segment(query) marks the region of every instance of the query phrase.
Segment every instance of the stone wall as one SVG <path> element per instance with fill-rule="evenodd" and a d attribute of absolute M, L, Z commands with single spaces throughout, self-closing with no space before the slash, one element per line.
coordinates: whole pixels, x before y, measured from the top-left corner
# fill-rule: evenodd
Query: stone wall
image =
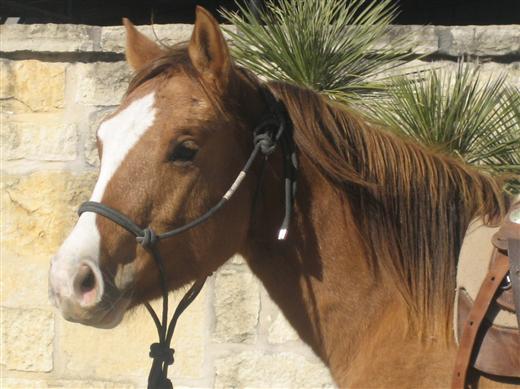
<path fill-rule="evenodd" d="M 123 56 L 123 28 L 56 25 L 13 25 L 0 27 L 1 175 L 2 194 L 1 276 L 0 293 L 2 341 L 1 352 L 1 387 L 6 388 L 47 387 L 58 388 L 131 388 L 144 386 L 150 362 L 147 354 L 149 344 L 155 340 L 153 325 L 143 308 L 133 312 L 118 329 L 105 331 L 68 323 L 50 306 L 47 297 L 47 275 L 50 258 L 75 222 L 77 206 L 89 197 L 99 164 L 94 143 L 94 133 L 101 118 L 116 107 L 131 75 Z M 171 371 L 176 387 L 332 387 L 333 383 L 326 368 L 297 337 L 240 257 L 234 257 L 210 279 L 200 296 L 181 319 L 175 338 L 176 362 Z M 485 73 L 494 74 L 503 71 L 509 73 L 511 82 L 520 85 L 520 26 L 454 27 L 426 27 L 405 26 L 393 28 L 389 34 L 410 34 L 417 40 L 417 54 L 432 53 L 425 62 L 417 61 L 416 66 L 455 66 L 458 55 L 466 54 L 480 58 Z M 189 25 L 156 26 L 156 34 L 168 44 L 188 38 L 191 30 Z"/>

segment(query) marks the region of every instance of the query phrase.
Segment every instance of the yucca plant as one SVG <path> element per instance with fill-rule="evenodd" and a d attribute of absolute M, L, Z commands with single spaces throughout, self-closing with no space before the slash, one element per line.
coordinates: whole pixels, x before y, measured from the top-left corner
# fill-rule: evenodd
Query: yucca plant
<path fill-rule="evenodd" d="M 276 1 L 268 0 L 263 8 L 254 8 L 249 1 L 244 5 L 238 4 L 239 12 L 235 13 L 223 10 L 221 15 L 236 27 L 237 32 L 227 28 L 227 32 L 233 39 L 232 52 L 238 63 L 269 80 L 280 80 L 306 87 L 341 101 L 349 102 L 358 101 L 362 95 L 384 88 L 385 79 L 383 73 L 410 60 L 412 47 L 406 36 L 396 37 L 383 47 L 377 47 L 396 15 L 397 10 L 390 0 L 377 1 L 359 0 L 283 0 Z"/>
<path fill-rule="evenodd" d="M 510 173 L 508 189 L 512 191 L 519 191 L 520 163 L 520 93 L 518 88 L 508 86 L 504 75 L 484 80 L 476 66 L 460 63 L 455 72 L 442 69 L 436 69 L 418 73 L 413 78 L 402 76 L 394 77 L 384 96 L 379 99 L 372 99 L 368 106 L 371 119 L 396 132 L 412 138 L 427 146 L 455 155 L 468 163 L 489 171 L 494 174 Z"/>
<path fill-rule="evenodd" d="M 456 71 L 434 70 L 388 78 L 389 71 L 411 60 L 412 46 L 406 37 L 393 38 L 383 48 L 379 45 L 396 15 L 397 9 L 390 0 L 375 1 L 365 0 L 267 0 L 263 8 L 255 8 L 250 1 L 239 7 L 239 13 L 222 11 L 224 18 L 236 27 L 236 32 L 227 28 L 227 32 L 233 39 L 232 52 L 238 63 L 269 80 L 279 80 L 309 88 L 337 100 L 356 105 L 369 113 L 372 120 L 428 146 L 455 155 L 468 163 L 496 174 L 509 173 L 511 177 L 507 189 L 520 192 L 520 116 L 520 94 L 518 88 L 507 87 L 505 75 L 492 80 L 483 81 L 477 68 L 460 64 Z"/>

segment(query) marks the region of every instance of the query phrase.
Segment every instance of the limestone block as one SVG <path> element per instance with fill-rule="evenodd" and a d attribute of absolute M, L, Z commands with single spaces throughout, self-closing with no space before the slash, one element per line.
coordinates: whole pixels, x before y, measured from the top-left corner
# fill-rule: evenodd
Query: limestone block
<path fill-rule="evenodd" d="M 256 329 L 258 322 L 260 305 L 258 281 L 249 271 L 239 271 L 226 267 L 217 272 L 215 283 L 215 308 L 216 320 L 213 338 L 218 342 L 243 343 L 254 343 L 256 339 Z"/>
<path fill-rule="evenodd" d="M 64 172 L 40 172 L 25 176 L 3 174 L 1 183 L 2 191 L 1 205 L 3 216 L 0 240 L 2 263 L 2 276 L 0 284 L 0 303 L 5 306 L 18 307 L 43 307 L 49 305 L 47 294 L 47 281 L 50 258 L 55 252 L 75 222 L 77 208 L 82 201 L 87 200 L 96 177 L 95 173 L 75 174 Z"/>
<path fill-rule="evenodd" d="M 2 274 L 0 282 L 0 304 L 6 307 L 29 308 L 50 308 L 50 304 L 47 291 L 48 289 L 48 276 L 50 260 L 49 256 L 42 257 L 36 252 L 34 256 L 22 257 L 2 248 L 1 256 L 2 258 Z"/>
<path fill-rule="evenodd" d="M 89 117 L 89 121 L 88 132 L 85 143 L 84 147 L 85 159 L 88 164 L 92 166 L 98 167 L 100 162 L 97 148 L 96 135 L 98 129 L 103 119 L 107 117 L 110 113 L 114 111 L 114 108 L 106 108 L 93 112 Z"/>
<path fill-rule="evenodd" d="M 94 33 L 99 27 L 80 25 L 50 24 L 14 24 L 12 25 L 0 25 L 0 49 L 5 52 L 26 51 L 49 52 L 67 52 L 90 51 L 94 50 L 94 41 L 92 37 Z"/>
<path fill-rule="evenodd" d="M 137 26 L 140 31 L 153 40 L 157 41 L 166 46 L 172 46 L 178 43 L 189 41 L 194 26 L 190 24 L 171 24 L 169 25 L 154 25 L 153 28 L 149 25 L 145 26 Z M 125 43 L 126 39 L 125 34 L 125 29 L 122 27 L 106 27 L 102 28 L 100 42 L 100 50 L 106 52 L 111 52 L 124 53 L 125 49 Z M 228 29 L 235 29 L 231 26 L 224 26 Z"/>
<path fill-rule="evenodd" d="M 507 65 L 506 66 L 506 70 L 509 77 L 508 82 L 512 85 L 517 86 L 515 87 L 520 88 L 520 61 L 516 61 L 518 62 L 513 62 Z"/>
<path fill-rule="evenodd" d="M 479 68 L 482 82 L 490 78 L 494 79 L 503 74 L 507 76 L 507 84 L 520 86 L 520 62 L 513 62 L 509 64 L 505 64 L 494 62 L 485 62 L 481 63 L 475 62 L 469 62 L 466 66 Z M 414 60 L 406 68 L 400 69 L 399 68 L 394 71 L 385 73 L 385 75 L 393 75 L 403 73 L 403 70 L 414 71 L 426 71 L 436 69 L 442 70 L 453 74 L 457 71 L 458 65 L 456 61 L 441 61 L 429 62 Z"/>
<path fill-rule="evenodd" d="M 20 378 L 2 377 L 2 389 L 29 389 L 36 388 L 40 389 L 47 388 L 47 385 L 44 379 L 26 379 Z"/>
<path fill-rule="evenodd" d="M 0 98 L 2 100 L 2 112 L 6 113 L 11 112 L 44 112 L 53 111 L 64 107 L 65 76 L 66 64 L 62 63 L 48 63 L 35 60 L 16 61 L 0 60 Z"/>
<path fill-rule="evenodd" d="M 158 40 L 165 45 L 170 46 L 183 41 L 188 41 L 194 26 L 190 24 L 171 24 L 169 25 L 154 25 L 152 30 L 152 26 L 137 26 L 140 32 L 154 40 L 160 39 Z M 124 53 L 126 40 L 124 27 L 120 26 L 116 26 L 112 27 L 104 27 L 101 32 L 100 47 L 101 51 L 110 52 Z M 157 37 L 157 39 L 154 34 L 154 30 Z"/>
<path fill-rule="evenodd" d="M 516 55 L 520 54 L 520 25 L 494 25 L 492 26 L 475 26 L 474 45 L 475 48 L 472 54 L 477 55 L 504 56 L 502 55 Z"/>
<path fill-rule="evenodd" d="M 401 63 L 401 65 L 397 67 L 388 69 L 377 75 L 374 79 L 382 79 L 408 74 L 414 75 L 412 74 L 432 69 L 432 64 L 429 62 L 422 61 L 419 59 L 415 59 L 405 63 Z"/>
<path fill-rule="evenodd" d="M 439 44 L 441 53 L 454 56 L 468 55 L 483 56 L 494 56 L 517 55 L 520 53 L 520 25 L 509 25 L 507 26 L 465 26 L 437 27 L 436 29 L 439 36 Z"/>
<path fill-rule="evenodd" d="M 54 380 L 7 378 L 2 381 L 2 388 L 7 389 L 26 389 L 30 388 L 55 389 L 133 389 L 134 385 L 120 382 L 101 381 L 89 380 L 84 381 L 78 380 Z"/>
<path fill-rule="evenodd" d="M 320 362 L 316 360 L 311 361 L 302 355 L 287 352 L 270 354 L 266 353 L 258 353 L 248 351 L 218 359 L 215 364 L 216 369 L 215 388 L 241 387 L 268 388 L 333 388 L 334 384 L 326 367 Z"/>
<path fill-rule="evenodd" d="M 374 48 L 377 50 L 391 48 L 395 48 L 395 42 L 405 37 L 408 43 L 412 45 L 414 55 L 415 54 L 430 54 L 438 50 L 438 39 L 435 33 L 435 28 L 432 26 L 406 25 L 400 26 L 394 25 L 396 26 L 390 26 L 386 34 L 381 40 L 377 42 Z"/>
<path fill-rule="evenodd" d="M 19 309 L 1 308 L 2 331 L 3 361 L 9 370 L 14 370 L 34 372 L 50 372 L 53 368 L 53 357 L 54 323 L 53 314 L 47 311 L 32 309 Z"/>
<path fill-rule="evenodd" d="M 466 65 L 472 68 L 478 68 L 480 75 L 480 80 L 484 83 L 491 79 L 495 79 L 502 75 L 507 76 L 506 82 L 511 85 L 515 85 L 520 88 L 520 62 L 513 62 L 509 64 L 503 64 L 495 62 L 487 62 L 481 63 L 475 62 L 471 62 Z M 441 69 L 447 72 L 456 73 L 458 66 L 457 62 L 452 61 L 436 61 L 433 66 L 427 63 L 422 68 L 437 69 Z"/>
<path fill-rule="evenodd" d="M 132 384 L 121 382 L 102 381 L 92 380 L 51 380 L 46 383 L 48 389 L 132 389 L 136 387 Z"/>
<path fill-rule="evenodd" d="M 131 72 L 125 61 L 119 62 L 100 62 L 84 64 L 79 63 L 74 66 L 74 70 L 77 75 L 79 84 L 77 89 L 76 100 L 79 103 L 91 106 L 112 106 L 119 105 L 121 100 L 127 89 L 131 76 Z"/>
<path fill-rule="evenodd" d="M 200 379 L 204 378 L 204 360 L 207 350 L 206 346 L 207 342 L 207 329 L 209 317 L 207 312 L 208 302 L 208 286 L 205 286 L 197 298 L 182 315 L 179 320 L 172 344 L 175 350 L 175 365 L 171 368 L 170 375 L 174 377 L 174 383 L 176 378 L 189 380 L 192 379 Z M 176 297 L 171 309 L 175 307 L 187 288 L 174 294 Z M 146 325 L 151 325 L 149 316 L 146 319 Z M 155 306 L 159 307 L 159 301 Z"/>
<path fill-rule="evenodd" d="M 0 239 L 1 248 L 13 255 L 36 261 L 48 261 L 71 229 L 77 218 L 77 207 L 89 197 L 96 178 L 96 173 L 75 174 L 68 172 L 36 172 L 27 176 L 9 175 L 2 175 L 2 197 L 1 202 L 4 219 Z"/>
<path fill-rule="evenodd" d="M 285 318 L 281 312 L 274 315 L 274 319 L 270 316 L 270 324 L 268 330 L 268 342 L 272 344 L 279 344 L 292 341 L 297 341 L 299 338 L 296 332 Z"/>
<path fill-rule="evenodd" d="M 61 334 L 59 348 L 56 349 L 57 360 L 65 369 L 67 376 L 75 379 L 93 377 L 102 380 L 130 381 L 136 383 L 140 388 L 145 386 L 151 362 L 148 355 L 150 344 L 157 341 L 157 333 L 151 318 L 143 307 L 139 307 L 127 315 L 118 327 L 108 330 L 102 330 L 68 322 L 57 316 L 58 327 Z M 199 379 L 203 377 L 203 365 L 205 349 L 205 321 L 206 293 L 204 290 L 183 314 L 179 320 L 172 344 L 175 351 L 175 363 L 169 370 L 169 377 L 183 379 Z M 171 311 L 180 299 L 182 293 L 175 293 L 176 298 L 171 300 Z M 158 313 L 160 311 L 160 301 L 156 301 L 153 305 Z"/>
<path fill-rule="evenodd" d="M 514 62 L 510 64 L 501 64 L 494 62 L 488 62 L 480 65 L 480 68 L 483 80 L 490 78 L 496 78 L 504 74 L 507 76 L 507 82 L 511 85 L 513 85 L 520 88 L 520 62 Z"/>
<path fill-rule="evenodd" d="M 71 161 L 77 159 L 77 142 L 78 138 L 76 124 L 70 122 L 66 122 L 61 114 L 52 114 L 42 113 L 40 114 L 1 115 L 0 152 L 3 160 L 17 160 L 22 159 L 31 160 L 54 161 Z"/>

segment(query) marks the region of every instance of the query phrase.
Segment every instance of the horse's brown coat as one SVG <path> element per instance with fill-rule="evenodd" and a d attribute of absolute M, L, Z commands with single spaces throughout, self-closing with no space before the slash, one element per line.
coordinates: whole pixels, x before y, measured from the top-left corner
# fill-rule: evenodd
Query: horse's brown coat
<path fill-rule="evenodd" d="M 506 207 L 498 182 L 449 157 L 425 149 L 367 125 L 361 118 L 309 91 L 285 84 L 270 84 L 270 88 L 285 103 L 293 122 L 300 161 L 299 186 L 292 225 L 287 241 L 275 240 L 283 210 L 280 155 L 276 153 L 269 161 L 255 207 L 252 200 L 259 183 L 260 161 L 229 203 L 207 223 L 159 245 L 163 255 L 171 289 L 177 289 L 188 282 L 215 271 L 232 254 L 240 252 L 297 331 L 330 368 L 333 376 L 340 387 L 432 388 L 449 386 L 455 350 L 449 326 L 455 283 L 456 256 L 469 221 L 478 215 L 499 219 Z M 128 33 L 127 58 L 138 72 L 123 105 L 153 90 L 156 94 L 157 119 L 154 125 L 128 155 L 108 186 L 102 202 L 123 212 L 142 226 L 150 224 L 158 233 L 186 223 L 205 212 L 224 194 L 252 149 L 252 131 L 266 109 L 258 93 L 258 80 L 233 65 L 218 24 L 200 7 L 190 46 L 164 51 L 141 36 L 129 22 L 125 23 Z M 159 295 L 156 270 L 151 258 L 120 227 L 98 217 L 104 251 L 102 265 L 109 275 L 122 263 L 134 261 L 138 277 L 132 289 L 134 306 Z M 180 166 L 167 160 L 173 146 L 190 139 L 200 149 L 193 163 Z"/>

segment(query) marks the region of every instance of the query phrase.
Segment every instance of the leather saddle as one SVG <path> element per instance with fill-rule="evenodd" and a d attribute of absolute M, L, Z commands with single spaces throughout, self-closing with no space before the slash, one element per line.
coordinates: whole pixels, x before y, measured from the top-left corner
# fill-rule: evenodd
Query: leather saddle
<path fill-rule="evenodd" d="M 452 381 L 452 389 L 468 388 L 469 370 L 473 368 L 480 372 L 502 377 L 515 378 L 520 378 L 520 202 L 513 205 L 499 229 L 492 237 L 494 248 L 488 271 L 474 300 L 464 288 L 459 288 L 457 292 L 456 307 L 456 337 L 459 341 L 459 346 L 456 358 Z M 517 317 L 514 324 L 506 326 L 494 324 L 493 318 L 502 313 L 507 311 L 510 317 Z"/>

